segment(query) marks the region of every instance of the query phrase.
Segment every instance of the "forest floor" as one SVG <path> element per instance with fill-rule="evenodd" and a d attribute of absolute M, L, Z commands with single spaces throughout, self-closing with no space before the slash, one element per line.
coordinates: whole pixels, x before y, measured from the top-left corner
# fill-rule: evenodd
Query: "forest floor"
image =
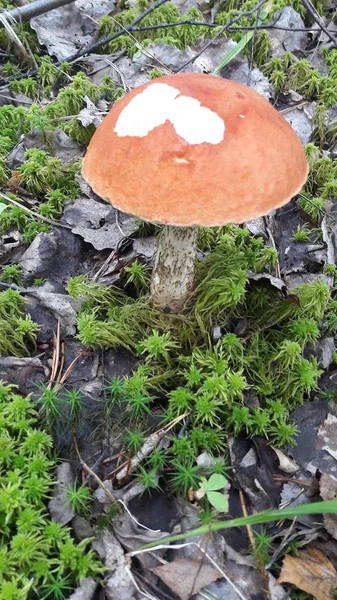
<path fill-rule="evenodd" d="M 7 22 L 0 32 L 0 417 L 0 599 L 11 600 L 167 599 L 332 600 L 337 597 L 337 513 L 335 503 L 315 510 L 312 505 L 337 499 L 337 293 L 337 15 L 335 2 L 226 0 L 197 4 L 192 0 L 121 2 L 79 0 L 21 23 Z M 276 212 L 243 225 L 199 230 L 197 289 L 182 318 L 151 308 L 147 301 L 159 227 L 120 212 L 94 194 L 81 176 L 81 162 L 92 135 L 112 105 L 132 89 L 154 78 L 181 71 L 212 74 L 248 85 L 272 103 L 296 131 L 304 147 L 311 172 L 301 194 Z M 182 536 L 174 545 L 168 536 Z M 199 176 L 212 179 L 211 172 Z"/>

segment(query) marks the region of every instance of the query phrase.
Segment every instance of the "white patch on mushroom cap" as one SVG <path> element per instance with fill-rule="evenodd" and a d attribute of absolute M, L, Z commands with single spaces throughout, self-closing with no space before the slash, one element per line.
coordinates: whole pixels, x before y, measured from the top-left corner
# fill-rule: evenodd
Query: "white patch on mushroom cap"
<path fill-rule="evenodd" d="M 189 160 L 185 158 L 179 157 L 175 157 L 174 161 L 179 164 L 189 164 Z"/>
<path fill-rule="evenodd" d="M 167 120 L 171 122 L 177 134 L 191 144 L 199 144 L 203 143 L 218 144 L 224 139 L 225 124 L 218 114 L 201 104 L 197 99 L 187 96 L 181 95 L 179 90 L 166 84 L 157 83 L 150 86 L 133 98 L 120 114 L 114 130 L 119 137 L 129 136 L 144 137 L 157 126 L 164 124 Z"/>

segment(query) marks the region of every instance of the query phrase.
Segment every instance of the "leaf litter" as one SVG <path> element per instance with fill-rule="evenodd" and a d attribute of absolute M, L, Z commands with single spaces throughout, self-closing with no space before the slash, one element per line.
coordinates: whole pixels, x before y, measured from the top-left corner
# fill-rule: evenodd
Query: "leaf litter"
<path fill-rule="evenodd" d="M 198 489 L 210 500 L 219 510 L 218 519 L 228 503 L 230 516 L 236 516 L 286 504 L 335 499 L 337 475 L 335 442 L 337 417 L 331 399 L 335 391 L 334 333 L 327 333 L 311 351 L 325 370 L 322 387 L 293 412 L 298 429 L 297 444 L 280 451 L 258 435 L 251 439 L 242 433 L 227 442 L 232 472 L 203 478 L 190 497 L 192 502 L 171 503 L 171 498 L 160 493 L 145 494 L 141 485 L 128 482 L 130 460 L 120 469 L 119 459 L 106 460 L 121 450 L 118 416 L 110 417 L 105 433 L 109 452 L 98 466 L 103 487 L 97 497 L 100 512 L 108 518 L 110 507 L 104 494 L 104 485 L 121 500 L 129 498 L 124 526 L 116 520 L 114 533 L 105 529 L 92 543 L 109 569 L 103 592 L 106 598 L 137 598 L 145 596 L 160 599 L 176 595 L 184 600 L 206 588 L 219 597 L 256 597 L 282 598 L 297 588 L 320 600 L 332 598 L 336 579 L 336 524 L 334 515 L 325 515 L 322 522 L 315 517 L 293 524 L 291 533 L 287 523 L 267 527 L 274 551 L 282 547 L 277 564 L 260 563 L 257 549 L 265 531 L 257 526 L 252 531 L 255 549 L 245 527 L 225 532 L 220 543 L 220 536 L 199 539 L 217 562 L 217 569 L 202 554 L 183 550 L 179 557 L 163 549 L 155 552 L 165 564 L 157 565 L 158 559 L 138 559 L 142 569 L 124 553 L 173 532 L 188 532 L 199 524 Z M 38 234 L 30 244 L 24 243 L 21 233 L 14 228 L 1 238 L 0 253 L 2 265 L 17 261 L 22 267 L 27 312 L 43 327 L 38 335 L 37 352 L 26 358 L 0 357 L 0 375 L 7 382 L 18 384 L 21 392 L 38 395 L 35 385 L 48 382 L 51 370 L 51 351 L 53 336 L 59 319 L 66 356 L 64 370 L 86 349 L 76 338 L 76 317 L 81 305 L 67 294 L 67 282 L 74 276 L 90 274 L 91 279 L 106 262 L 104 283 L 121 282 L 125 266 L 140 258 L 151 264 L 155 248 L 155 236 L 139 234 L 139 224 L 130 216 L 121 214 L 97 198 L 79 181 L 82 193 L 64 205 L 60 222 L 71 228 L 66 230 L 56 227 Z M 140 45 L 133 59 L 124 52 L 91 53 L 90 46 L 98 40 L 99 17 L 117 13 L 114 2 L 78 1 L 30 20 L 41 45 L 47 48 L 50 56 L 61 61 L 87 48 L 90 53 L 77 61 L 76 68 L 84 68 L 91 84 L 102 84 L 104 77 L 111 77 L 117 89 L 126 91 L 149 80 L 155 67 L 167 72 L 179 70 L 213 73 L 225 57 L 233 57 L 219 74 L 249 85 L 266 98 L 275 102 L 304 144 L 316 141 L 323 151 L 323 157 L 336 158 L 336 104 L 328 109 L 323 135 L 317 123 L 317 100 L 308 101 L 302 93 L 285 87 L 281 94 L 275 92 L 275 81 L 261 68 L 252 65 L 242 52 L 237 52 L 237 41 L 223 37 L 216 39 L 197 57 L 207 40 L 201 38 L 183 48 L 161 41 Z M 331 263 L 331 250 L 336 250 L 333 204 L 324 217 L 323 243 L 317 243 L 318 232 L 312 229 L 309 240 L 299 243 L 293 239 L 296 228 L 306 228 L 311 219 L 293 203 L 271 216 L 269 223 L 251 224 L 252 233 L 268 240 L 270 231 L 278 252 L 279 273 L 248 274 L 252 282 L 273 287 L 276 293 L 289 294 L 298 284 L 314 280 L 333 283 L 320 269 Z M 97 349 L 83 359 L 82 372 L 79 359 L 70 372 L 69 386 L 80 385 L 87 407 L 86 426 L 77 432 L 80 451 L 87 462 L 94 466 L 102 446 L 93 440 L 94 429 L 101 420 L 107 373 L 129 375 L 138 363 L 124 350 Z M 314 24 L 308 25 L 308 16 L 286 5 L 274 18 L 273 24 L 286 29 L 269 29 L 272 58 L 277 59 L 291 52 L 295 63 L 306 55 L 324 76 L 329 71 L 316 48 L 331 48 L 331 39 Z M 25 151 L 32 149 L 51 151 L 67 165 L 83 156 L 86 144 L 59 128 L 44 132 L 34 128 L 22 134 L 7 156 L 7 167 L 11 173 L 11 185 L 20 190 L 21 180 L 17 170 L 26 162 Z M 83 107 L 73 116 L 83 128 L 96 127 L 111 103 L 85 95 Z M 69 482 L 75 473 L 95 484 L 72 451 L 72 434 L 65 430 L 58 438 L 66 459 L 72 459 L 73 471 L 67 466 Z M 55 520 L 70 523 L 73 515 L 66 503 L 60 474 L 57 488 L 49 511 Z M 82 599 L 97 598 L 97 580 L 84 579 L 70 598 Z M 26 95 L 7 88 L 2 92 L 10 98 L 9 105 L 29 107 L 34 101 Z M 331 557 L 315 547 L 315 540 L 330 540 Z M 54 84 L 42 104 L 46 105 L 57 96 L 59 90 Z M 211 24 L 220 7 L 216 5 L 205 13 Z M 324 20 L 332 35 L 336 35 L 336 26 L 328 16 Z M 24 200 L 33 208 L 40 201 L 32 194 Z M 259 411 L 258 399 L 249 396 L 247 403 Z M 124 477 L 115 477 L 115 470 L 126 474 L 125 484 L 115 484 Z M 29 295 L 35 280 L 43 280 L 42 286 Z M 143 447 L 152 440 L 150 432 L 143 441 Z M 277 586 L 276 580 L 282 557 L 283 562 Z M 146 531 L 155 522 L 155 533 Z M 237 589 L 223 577 L 224 572 Z M 123 251 L 125 240 L 131 245 Z"/>

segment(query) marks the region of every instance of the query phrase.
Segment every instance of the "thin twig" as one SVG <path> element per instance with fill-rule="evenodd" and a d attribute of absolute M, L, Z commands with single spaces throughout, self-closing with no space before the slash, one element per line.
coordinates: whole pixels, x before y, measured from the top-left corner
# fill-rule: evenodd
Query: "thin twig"
<path fill-rule="evenodd" d="M 53 349 L 52 368 L 50 378 L 47 387 L 48 390 L 51 390 L 53 384 L 56 378 L 59 362 L 60 340 L 60 319 L 58 319 L 57 326 L 57 332 L 53 331 L 54 344 Z"/>
<path fill-rule="evenodd" d="M 83 351 L 77 355 L 70 364 L 67 368 L 65 372 L 58 383 L 59 383 L 60 386 L 64 384 L 66 380 L 73 368 L 75 364 L 81 357 L 84 353 L 84 351 Z M 61 366 L 63 369 L 63 363 L 62 361 Z M 61 371 L 60 369 L 60 373 L 61 375 Z"/>
<path fill-rule="evenodd" d="M 0 27 L 5 29 L 9 38 L 12 43 L 17 49 L 20 56 L 28 62 L 30 61 L 30 55 L 14 30 L 11 23 L 16 24 L 15 19 L 8 13 L 0 12 Z M 33 66 L 36 66 L 36 64 L 33 63 Z"/>
<path fill-rule="evenodd" d="M 133 32 L 141 32 L 155 30 L 160 29 L 171 28 L 183 25 L 188 25 L 193 26 L 204 27 L 213 29 L 219 27 L 219 25 L 215 23 L 211 23 L 188 20 L 175 21 L 176 22 L 153 25 L 143 26 L 145 27 L 134 27 L 130 30 Z M 246 31 L 266 29 L 272 29 L 284 31 L 295 32 L 303 32 L 310 33 L 314 29 L 306 28 L 298 28 L 286 27 L 278 26 L 271 23 L 265 25 L 243 26 L 238 25 L 234 27 L 228 27 L 227 31 L 233 33 L 240 31 Z"/>
<path fill-rule="evenodd" d="M 169 0 L 159 0 L 142 13 L 128 26 L 109 36 L 107 36 L 69 56 L 62 60 L 58 60 L 52 63 L 56 67 L 60 66 L 64 62 L 71 63 L 88 54 L 98 49 L 103 45 L 112 41 L 123 35 L 127 32 L 132 31 L 133 27 L 149 14 Z M 14 80 L 19 80 L 28 76 L 33 77 L 39 72 L 36 69 L 31 71 L 10 77 L 5 80 L 5 85 Z M 116 59 L 120 58 L 120 54 Z M 38 0 L 36 0 L 35 5 Z"/>
<path fill-rule="evenodd" d="M 116 478 L 119 482 L 129 475 L 133 471 L 134 471 L 143 459 L 150 454 L 160 441 L 175 425 L 186 417 L 190 413 L 186 412 L 178 417 L 176 417 L 173 421 L 163 428 L 156 432 L 150 435 L 145 441 L 141 448 L 137 453 L 128 463 L 126 467 L 118 472 Z"/>
<path fill-rule="evenodd" d="M 93 275 L 92 281 L 94 282 L 98 281 L 97 280 L 106 269 L 112 259 L 117 257 L 117 253 L 116 250 L 112 250 L 104 262 L 94 276 Z"/>
<path fill-rule="evenodd" d="M 172 595 L 170 595 L 165 592 L 157 586 L 151 581 L 138 571 L 136 574 L 137 579 L 139 579 L 144 583 L 145 583 L 148 588 L 150 588 L 158 594 L 159 593 L 162 599 L 167 600 L 172 600 Z"/>
<path fill-rule="evenodd" d="M 279 259 L 279 255 L 278 251 L 272 231 L 273 227 L 273 220 L 271 216 L 267 215 L 268 216 L 264 217 L 266 229 L 268 236 L 273 248 L 275 251 L 277 256 L 276 260 L 275 269 L 275 274 L 280 280 L 281 278 L 281 271 Z"/>
<path fill-rule="evenodd" d="M 63 340 L 61 343 L 61 350 L 60 355 L 61 353 L 61 359 L 59 368 L 59 372 L 57 378 L 57 384 L 60 384 L 61 376 L 64 364 L 65 356 L 65 345 Z"/>
<path fill-rule="evenodd" d="M 134 41 L 136 45 L 141 48 L 143 54 L 158 62 L 162 68 L 166 69 L 167 67 L 159 60 L 148 51 L 143 44 L 137 40 L 137 38 L 133 35 L 131 31 L 129 30 L 121 23 L 116 18 L 112 16 L 112 20 L 120 27 L 122 31 L 128 34 L 130 38 Z"/>
<path fill-rule="evenodd" d="M 17 290 L 21 294 L 31 296 L 35 298 L 39 298 L 39 294 L 36 290 L 35 292 L 33 288 L 24 288 L 15 284 L 9 284 L 4 282 L 0 282 L 0 287 L 2 287 L 6 289 L 10 289 Z"/>
<path fill-rule="evenodd" d="M 303 194 L 301 193 L 297 194 L 303 199 L 316 208 L 321 214 L 326 216 L 327 214 L 327 212 L 322 208 L 318 206 L 309 198 Z"/>
<path fill-rule="evenodd" d="M 13 9 L 9 11 L 4 11 L 3 13 L 6 18 L 10 18 L 16 20 L 24 21 L 28 21 L 32 18 L 46 13 L 74 2 L 74 0 L 36 0 L 32 3 L 29 3 L 24 6 Z"/>
<path fill-rule="evenodd" d="M 12 104 L 13 100 L 15 103 L 16 99 L 13 97 L 2 94 L 0 94 L 0 97 L 6 100 L 9 100 Z M 25 100 L 20 98 L 20 104 L 26 104 L 30 106 L 32 105 L 32 101 L 30 100 Z"/>
<path fill-rule="evenodd" d="M 314 20 L 320 28 L 329 38 L 333 43 L 334 47 L 336 47 L 337 49 L 337 40 L 334 35 L 330 32 L 323 22 L 321 17 L 316 10 L 310 1 L 311 0 L 302 0 L 302 2 L 304 6 L 309 14 Z"/>
<path fill-rule="evenodd" d="M 78 457 L 79 461 L 81 465 L 84 469 L 88 473 L 93 477 L 100 488 L 102 489 L 113 504 L 117 505 L 118 503 L 116 499 L 110 491 L 105 485 L 102 481 L 97 475 L 85 462 L 82 458 L 80 453 L 79 450 L 76 437 L 76 432 L 74 432 L 73 436 L 73 440 L 76 453 Z"/>
<path fill-rule="evenodd" d="M 253 32 L 251 45 L 250 56 L 249 64 L 249 68 L 246 86 L 250 87 L 252 71 L 253 67 L 254 56 L 255 46 L 255 41 L 256 37 L 257 27 L 259 23 L 260 11 L 260 7 L 257 12 L 256 20 Z"/>
<path fill-rule="evenodd" d="M 156 534 L 161 532 L 161 530 L 154 530 L 150 528 L 149 528 L 138 521 L 132 514 L 123 500 L 119 499 L 118 501 L 123 507 L 130 517 L 139 527 L 144 529 L 152 533 L 156 533 Z"/>
<path fill-rule="evenodd" d="M 149 600 L 159 600 L 158 598 L 149 594 L 141 589 L 136 581 L 132 572 L 129 566 L 125 564 L 125 571 L 139 593 L 143 596 Z"/>
<path fill-rule="evenodd" d="M 72 228 L 69 226 L 60 223 L 42 216 L 42 215 L 26 207 L 22 204 L 14 200 L 5 194 L 4 195 L 1 191 L 0 193 L 0 197 L 1 197 L 10 203 L 13 204 L 18 207 L 25 211 L 31 215 L 47 223 L 52 225 L 71 230 Z"/>
<path fill-rule="evenodd" d="M 251 525 L 247 524 L 246 527 L 251 546 L 255 551 L 256 547 L 256 544 L 254 536 L 252 530 Z M 240 501 L 244 517 L 247 517 L 248 515 L 244 498 L 243 491 L 239 490 Z"/>

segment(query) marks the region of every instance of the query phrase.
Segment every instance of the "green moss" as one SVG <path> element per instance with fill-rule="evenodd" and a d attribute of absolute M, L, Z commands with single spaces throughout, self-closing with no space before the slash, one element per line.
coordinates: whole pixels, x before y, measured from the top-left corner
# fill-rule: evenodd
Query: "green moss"
<path fill-rule="evenodd" d="M 10 89 L 14 92 L 18 94 L 23 94 L 27 96 L 33 100 L 36 100 L 38 96 L 38 86 L 36 81 L 32 78 L 27 78 L 25 79 L 15 80 L 10 83 Z"/>
<path fill-rule="evenodd" d="M 91 310 L 95 311 L 96 317 L 103 316 L 103 317 L 116 306 L 119 306 L 127 302 L 127 299 L 121 290 L 116 287 L 99 284 L 92 282 L 87 276 L 77 276 L 70 279 L 68 283 L 68 292 L 73 298 L 81 300 L 85 303 L 86 310 Z"/>
<path fill-rule="evenodd" d="M 161 77 L 165 74 L 160 70 L 161 69 L 155 68 L 151 70 L 149 74 L 150 79 L 156 79 Z"/>
<path fill-rule="evenodd" d="M 33 321 L 29 315 L 25 315 L 23 308 L 25 301 L 18 291 L 12 289 L 8 289 L 0 293 L 0 355 L 8 356 L 6 355 L 21 357 L 30 355 L 30 350 L 34 348 L 36 341 L 36 336 L 40 328 L 38 324 Z"/>
<path fill-rule="evenodd" d="M 293 240 L 298 243 L 304 243 L 309 241 L 310 237 L 310 232 L 307 227 L 306 225 L 302 226 L 298 225 L 296 230 L 293 234 Z"/>
<path fill-rule="evenodd" d="M 111 398 L 108 413 L 113 405 L 129 406 L 122 427 L 132 432 L 135 421 L 140 435 L 147 430 L 148 420 L 160 397 L 163 422 L 170 424 L 185 414 L 189 415 L 188 435 L 176 439 L 173 432 L 172 446 L 163 455 L 163 477 L 167 475 L 166 469 L 171 470 L 173 481 L 179 476 L 192 477 L 196 454 L 206 450 L 216 456 L 224 450 L 226 432 L 237 435 L 243 431 L 249 436 L 264 435 L 276 445 L 295 443 L 297 429 L 288 414 L 297 404 L 305 401 L 318 386 L 322 372 L 315 358 L 308 353 L 308 346 L 319 340 L 321 324 L 328 323 L 331 330 L 337 326 L 337 311 L 326 285 L 318 281 L 302 285 L 293 291 L 293 298 L 289 299 L 267 283 L 250 281 L 247 276 L 248 271 L 265 272 L 276 260 L 275 254 L 261 239 L 252 237 L 246 229 L 230 226 L 221 229 L 211 241 L 214 250 L 199 264 L 197 289 L 185 316 L 168 315 L 149 307 L 144 297 L 132 301 L 123 291 L 118 294 L 118 304 L 115 298 L 100 307 L 99 298 L 104 298 L 105 287 L 82 280 L 82 297 L 91 303 L 91 310 L 86 306 L 78 319 L 79 339 L 88 346 L 123 346 L 145 360 L 132 376 L 113 381 L 110 388 Z M 232 325 L 240 316 L 247 320 L 244 339 L 231 332 Z M 244 405 L 247 391 L 259 400 L 259 408 Z M 214 324 L 221 327 L 222 337 L 217 344 L 211 343 Z M 89 300 L 91 285 L 94 296 Z M 140 478 L 145 481 L 144 472 Z"/>
<path fill-rule="evenodd" d="M 302 95 L 309 100 L 316 100 L 319 104 L 314 119 L 314 123 L 318 128 L 318 133 L 322 139 L 322 125 L 321 121 L 326 119 L 325 114 L 326 109 L 332 107 L 337 101 L 337 71 L 335 55 L 330 56 L 330 53 L 326 53 L 325 57 L 329 70 L 328 76 L 321 75 L 318 70 L 313 68 L 310 62 L 306 59 L 301 59 L 297 60 L 291 53 L 285 52 L 282 56 L 272 59 L 264 64 L 261 63 L 264 72 L 269 78 L 270 82 L 274 85 L 276 94 L 277 94 L 288 88 Z"/>
<path fill-rule="evenodd" d="M 26 188 L 29 192 L 39 195 L 49 195 L 49 201 L 53 203 L 51 194 L 56 192 L 63 194 L 63 198 L 72 198 L 77 195 L 79 189 L 75 177 L 79 167 L 79 163 L 63 163 L 58 157 L 50 156 L 47 152 L 34 148 L 26 151 L 24 164 L 18 169 L 21 175 L 21 185 Z"/>
<path fill-rule="evenodd" d="M 163 42 L 181 49 L 194 45 L 198 38 L 206 36 L 207 28 L 201 26 L 185 25 L 169 27 L 159 29 L 148 30 L 141 32 L 133 32 L 131 37 L 126 34 L 119 37 L 112 41 L 102 45 L 100 52 L 105 53 L 117 52 L 121 50 L 127 50 L 130 57 L 141 51 L 141 46 L 145 47 L 152 42 L 157 43 Z M 177 7 L 169 1 L 144 18 L 143 17 L 140 27 L 148 27 L 172 23 L 175 23 L 181 20 L 187 20 L 203 22 L 204 18 L 201 12 L 196 8 L 191 8 L 183 16 Z M 138 2 L 135 7 L 124 10 L 115 17 L 102 17 L 100 23 L 99 37 L 104 37 L 119 32 L 121 28 L 129 26 L 144 10 L 145 2 Z"/>
<path fill-rule="evenodd" d="M 70 529 L 50 520 L 45 504 L 52 491 L 54 483 L 51 470 L 56 464 L 51 454 L 52 448 L 52 438 L 38 426 L 38 417 L 34 403 L 30 398 L 17 395 L 14 386 L 7 386 L 0 382 L 0 520 L 2 536 L 2 543 L 0 547 L 0 597 L 12 600 L 31 600 L 45 598 L 63 598 L 66 591 L 70 592 L 76 588 L 81 578 L 88 576 L 97 577 L 104 569 L 88 546 L 89 540 L 84 540 L 76 545 L 71 535 Z"/>
<path fill-rule="evenodd" d="M 0 281 L 3 281 L 9 283 L 13 283 L 18 285 L 20 283 L 22 275 L 22 269 L 20 265 L 16 264 L 12 264 L 7 266 L 3 268 L 0 277 Z"/>
<path fill-rule="evenodd" d="M 313 223 L 317 225 L 320 223 L 325 212 L 325 200 L 321 197 L 310 198 L 302 194 L 299 203 L 304 212 L 308 215 Z"/>

